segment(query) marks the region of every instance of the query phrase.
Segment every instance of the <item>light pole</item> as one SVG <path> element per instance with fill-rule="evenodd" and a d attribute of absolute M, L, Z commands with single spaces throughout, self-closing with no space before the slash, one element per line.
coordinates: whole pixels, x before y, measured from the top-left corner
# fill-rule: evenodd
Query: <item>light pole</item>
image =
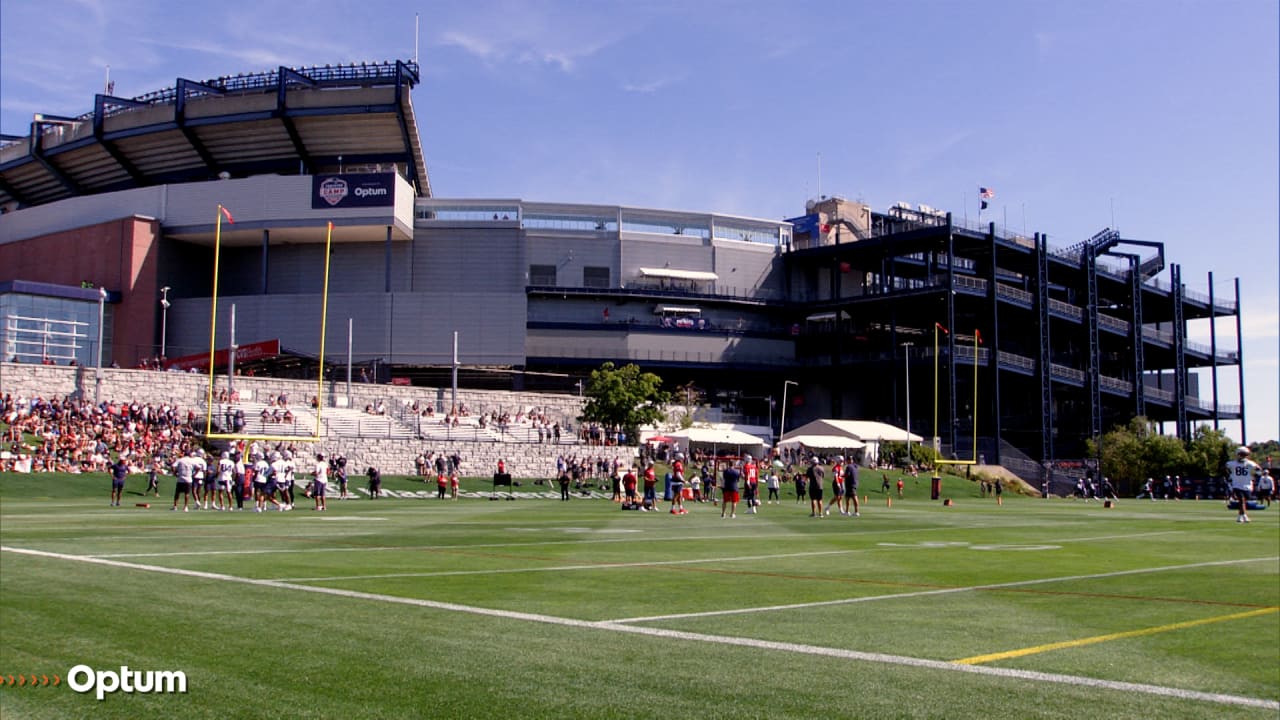
<path fill-rule="evenodd" d="M 798 386 L 798 382 L 785 379 L 782 400 L 783 406 L 780 415 L 780 427 L 778 439 L 779 443 L 782 441 L 785 434 L 785 421 L 787 406 L 787 387 L 793 385 Z"/>
<path fill-rule="evenodd" d="M 160 289 L 162 296 L 160 303 L 162 310 L 162 334 L 160 350 L 160 356 L 162 359 L 167 357 L 166 352 L 167 328 L 167 311 L 171 304 L 167 299 L 167 295 L 172 287 L 166 286 Z"/>
<path fill-rule="evenodd" d="M 100 405 L 101 400 L 103 343 L 104 331 L 104 317 L 106 292 L 105 288 L 99 287 L 98 330 L 96 363 L 95 372 L 95 405 Z"/>
<path fill-rule="evenodd" d="M 912 464 L 912 459 L 910 447 L 911 441 L 910 437 L 911 433 L 910 410 L 910 388 L 909 357 L 910 349 L 914 343 L 910 342 L 905 342 L 900 345 L 904 348 L 904 365 L 906 408 L 906 454 L 908 464 Z"/>

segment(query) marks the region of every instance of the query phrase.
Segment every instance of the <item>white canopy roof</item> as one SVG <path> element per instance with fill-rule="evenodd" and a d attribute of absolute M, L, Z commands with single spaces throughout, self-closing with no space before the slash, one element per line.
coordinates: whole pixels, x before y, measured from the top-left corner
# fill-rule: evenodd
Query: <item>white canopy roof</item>
<path fill-rule="evenodd" d="M 845 436 L 823 435 L 796 435 L 779 442 L 778 447 L 788 447 L 801 446 L 818 449 L 860 449 L 866 446 L 864 442 Z"/>
<path fill-rule="evenodd" d="M 883 441 L 900 442 L 924 442 L 924 437 L 910 433 L 904 429 L 885 423 L 870 421 L 823 419 L 813 421 L 789 432 L 784 440 L 803 435 L 816 435 L 841 436 L 871 443 Z"/>
<path fill-rule="evenodd" d="M 653 268 L 641 267 L 639 270 L 640 276 L 700 281 L 713 281 L 718 280 L 718 275 L 714 272 L 686 270 L 667 268 Z"/>
<path fill-rule="evenodd" d="M 765 445 L 761 438 L 739 430 L 715 428 L 695 428 L 681 430 L 668 435 L 674 439 L 707 444 L 753 446 Z"/>

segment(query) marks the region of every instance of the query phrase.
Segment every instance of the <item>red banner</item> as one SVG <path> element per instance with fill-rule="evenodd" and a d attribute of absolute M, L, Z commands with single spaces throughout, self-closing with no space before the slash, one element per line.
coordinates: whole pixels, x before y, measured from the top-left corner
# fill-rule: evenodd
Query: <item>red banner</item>
<path fill-rule="evenodd" d="M 237 363 L 242 363 L 274 357 L 280 355 L 280 342 L 277 338 L 238 346 L 236 350 L 235 359 Z M 208 352 L 196 355 L 190 355 L 172 359 L 168 359 L 165 363 L 165 368 L 186 371 L 193 369 L 202 370 L 208 370 L 209 357 Z M 228 362 L 228 348 L 217 349 L 214 355 L 215 367 L 225 367 Z"/>

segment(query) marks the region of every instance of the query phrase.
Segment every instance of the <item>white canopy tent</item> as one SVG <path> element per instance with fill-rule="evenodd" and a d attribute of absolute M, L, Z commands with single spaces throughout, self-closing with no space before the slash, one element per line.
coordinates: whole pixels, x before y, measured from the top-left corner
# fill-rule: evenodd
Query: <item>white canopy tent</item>
<path fill-rule="evenodd" d="M 761 458 L 765 445 L 765 441 L 755 435 L 729 428 L 703 428 L 694 427 L 667 434 L 685 450 L 691 450 L 695 444 L 705 447 L 710 446 L 711 453 L 716 454 L 722 449 L 733 449 L 736 454 L 749 453 Z"/>
<path fill-rule="evenodd" d="M 861 449 L 866 446 L 862 441 L 845 436 L 825 435 L 795 435 L 788 438 L 778 443 L 778 448 L 795 447 L 803 447 L 811 449 L 831 450 L 854 449 Z"/>
<path fill-rule="evenodd" d="M 855 441 L 863 444 L 861 463 L 868 464 L 878 461 L 880 442 L 903 442 L 922 443 L 924 438 L 899 427 L 875 421 L 820 419 L 806 424 L 792 430 L 779 442 L 779 447 L 786 447 L 788 442 L 794 439 L 806 436 L 831 437 L 842 438 L 846 441 Z M 801 443 L 809 447 L 821 447 Z M 850 445 L 841 447 L 854 448 Z"/>

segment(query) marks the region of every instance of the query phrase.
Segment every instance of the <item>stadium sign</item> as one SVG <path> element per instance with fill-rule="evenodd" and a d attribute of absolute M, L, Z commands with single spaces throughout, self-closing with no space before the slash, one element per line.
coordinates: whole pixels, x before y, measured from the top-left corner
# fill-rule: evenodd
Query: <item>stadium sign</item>
<path fill-rule="evenodd" d="M 313 175 L 312 208 L 317 209 L 361 207 L 389 207 L 394 205 L 394 173 L 353 174 L 349 173 L 334 175 Z"/>
<path fill-rule="evenodd" d="M 243 363 L 258 360 L 268 359 L 280 355 L 281 351 L 279 338 L 236 346 L 235 359 L 237 363 Z M 207 370 L 209 366 L 209 353 L 200 353 L 191 355 L 165 360 L 165 368 L 171 370 L 175 369 L 184 371 L 199 370 Z M 220 367 L 228 365 L 228 348 L 220 348 L 214 354 L 215 367 Z"/>

